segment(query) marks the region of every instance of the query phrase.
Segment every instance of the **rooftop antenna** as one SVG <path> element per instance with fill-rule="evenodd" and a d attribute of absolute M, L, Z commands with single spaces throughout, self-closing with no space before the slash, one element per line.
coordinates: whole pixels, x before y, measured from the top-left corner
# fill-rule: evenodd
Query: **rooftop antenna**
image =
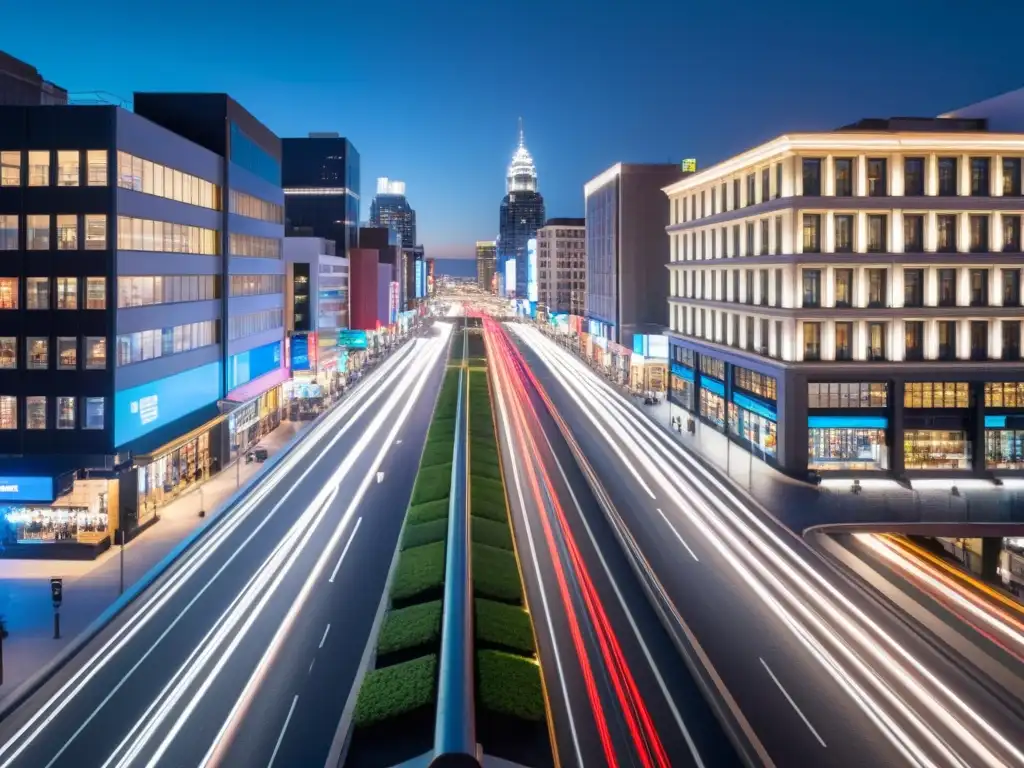
<path fill-rule="evenodd" d="M 525 146 L 523 123 L 522 117 L 518 117 L 519 148 L 522 148 Z"/>

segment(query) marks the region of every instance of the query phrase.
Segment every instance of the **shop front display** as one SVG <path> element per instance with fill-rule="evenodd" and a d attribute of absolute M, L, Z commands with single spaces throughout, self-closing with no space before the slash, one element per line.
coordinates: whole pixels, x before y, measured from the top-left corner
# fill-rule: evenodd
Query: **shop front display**
<path fill-rule="evenodd" d="M 916 430 L 905 430 L 904 437 L 904 465 L 906 469 L 947 470 L 965 470 L 971 468 L 971 443 L 967 431 L 933 430 Z"/>
<path fill-rule="evenodd" d="M 694 370 L 674 361 L 670 367 L 670 384 L 669 399 L 692 413 L 695 407 L 694 402 Z"/>
<path fill-rule="evenodd" d="M 889 466 L 889 453 L 887 443 L 887 420 L 883 417 L 847 417 L 813 416 L 808 418 L 808 468 L 819 471 L 846 471 L 855 470 L 864 471 L 887 470 Z"/>
<path fill-rule="evenodd" d="M 733 402 L 729 404 L 729 429 L 733 435 L 748 443 L 754 452 L 766 457 L 775 457 L 777 450 L 777 433 L 776 416 L 774 410 L 768 406 L 739 393 L 733 393 Z"/>
<path fill-rule="evenodd" d="M 11 506 L 5 516 L 6 522 L 5 543 L 10 544 L 96 543 L 108 535 L 108 516 L 106 510 L 81 507 L 32 506 Z"/>
<path fill-rule="evenodd" d="M 700 391 L 700 416 L 722 431 L 725 432 L 726 404 L 724 386 L 721 382 L 702 376 Z"/>
<path fill-rule="evenodd" d="M 137 525 L 142 526 L 155 516 L 157 509 L 165 505 L 196 484 L 203 482 L 215 471 L 210 450 L 210 431 L 208 430 L 135 470 L 137 475 L 138 508 Z"/>
<path fill-rule="evenodd" d="M 991 469 L 1018 470 L 1024 469 L 1024 429 L 997 429 L 985 428 L 985 446 L 986 468 Z M 992 417 L 986 417 L 987 427 Z M 1005 417 L 995 417 L 1002 418 L 1005 422 Z"/>

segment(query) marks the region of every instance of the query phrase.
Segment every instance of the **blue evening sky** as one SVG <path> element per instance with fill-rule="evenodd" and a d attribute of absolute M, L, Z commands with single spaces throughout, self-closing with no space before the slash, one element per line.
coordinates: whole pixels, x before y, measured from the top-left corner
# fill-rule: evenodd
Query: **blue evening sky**
<path fill-rule="evenodd" d="M 549 216 L 583 216 L 583 183 L 616 161 L 661 162 L 696 156 L 702 167 L 787 130 L 830 128 L 865 116 L 932 115 L 1024 85 L 1024 71 L 1014 65 L 1024 14 L 1011 0 L 859 0 L 855 3 L 742 0 L 697 3 L 690 0 L 594 0 L 387 0 L 383 2 L 234 0 L 54 1 L 47 3 L 13 2 L 5 9 L 2 47 L 72 92 L 103 90 L 129 98 L 134 90 L 227 91 L 283 138 L 334 129 L 354 141 L 362 160 L 362 218 L 366 218 L 377 175 L 405 180 L 428 257 L 471 257 L 475 240 L 495 237 L 506 168 L 515 146 L 517 117 L 522 115 Z"/>

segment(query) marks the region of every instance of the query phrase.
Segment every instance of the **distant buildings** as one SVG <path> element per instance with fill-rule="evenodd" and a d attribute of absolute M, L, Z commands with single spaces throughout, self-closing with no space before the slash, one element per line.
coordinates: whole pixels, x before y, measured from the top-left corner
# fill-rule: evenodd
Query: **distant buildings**
<path fill-rule="evenodd" d="M 537 171 L 532 157 L 526 147 L 522 123 L 520 119 L 518 146 L 508 169 L 506 181 L 506 194 L 501 203 L 497 247 L 498 294 L 526 299 L 528 291 L 528 242 L 536 237 L 537 230 L 543 225 L 545 218 L 544 199 L 537 190 Z"/>
<path fill-rule="evenodd" d="M 403 248 L 412 248 L 417 245 L 416 214 L 410 205 L 405 194 L 406 187 L 404 182 L 381 177 L 377 179 L 377 191 L 370 208 L 370 224 L 392 228 L 401 236 L 401 244 Z"/>
<path fill-rule="evenodd" d="M 554 218 L 547 221 L 537 232 L 538 286 L 538 302 L 546 308 L 549 313 L 562 313 L 584 315 L 586 292 L 586 237 L 585 220 L 581 218 Z"/>
<path fill-rule="evenodd" d="M 0 106 L 31 106 L 68 104 L 68 94 L 66 90 L 43 79 L 35 67 L 5 53 L 0 50 Z"/>
<path fill-rule="evenodd" d="M 497 241 L 476 241 L 476 279 L 478 287 L 484 291 L 491 291 L 496 272 L 497 256 Z"/>

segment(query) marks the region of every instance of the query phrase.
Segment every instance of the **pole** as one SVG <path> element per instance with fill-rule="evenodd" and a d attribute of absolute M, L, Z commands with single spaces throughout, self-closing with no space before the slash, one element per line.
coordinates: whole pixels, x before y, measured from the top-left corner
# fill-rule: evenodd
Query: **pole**
<path fill-rule="evenodd" d="M 120 571 L 120 594 L 123 595 L 124 591 L 124 553 L 125 549 L 124 538 L 124 529 L 118 529 L 119 547 Z"/>
<path fill-rule="evenodd" d="M 54 607 L 54 639 L 60 639 L 60 619 L 59 608 Z"/>
<path fill-rule="evenodd" d="M 201 483 L 198 489 L 199 493 L 199 507 L 200 505 L 199 516 L 200 518 L 204 518 L 206 513 L 205 514 L 204 495 L 204 487 Z"/>

